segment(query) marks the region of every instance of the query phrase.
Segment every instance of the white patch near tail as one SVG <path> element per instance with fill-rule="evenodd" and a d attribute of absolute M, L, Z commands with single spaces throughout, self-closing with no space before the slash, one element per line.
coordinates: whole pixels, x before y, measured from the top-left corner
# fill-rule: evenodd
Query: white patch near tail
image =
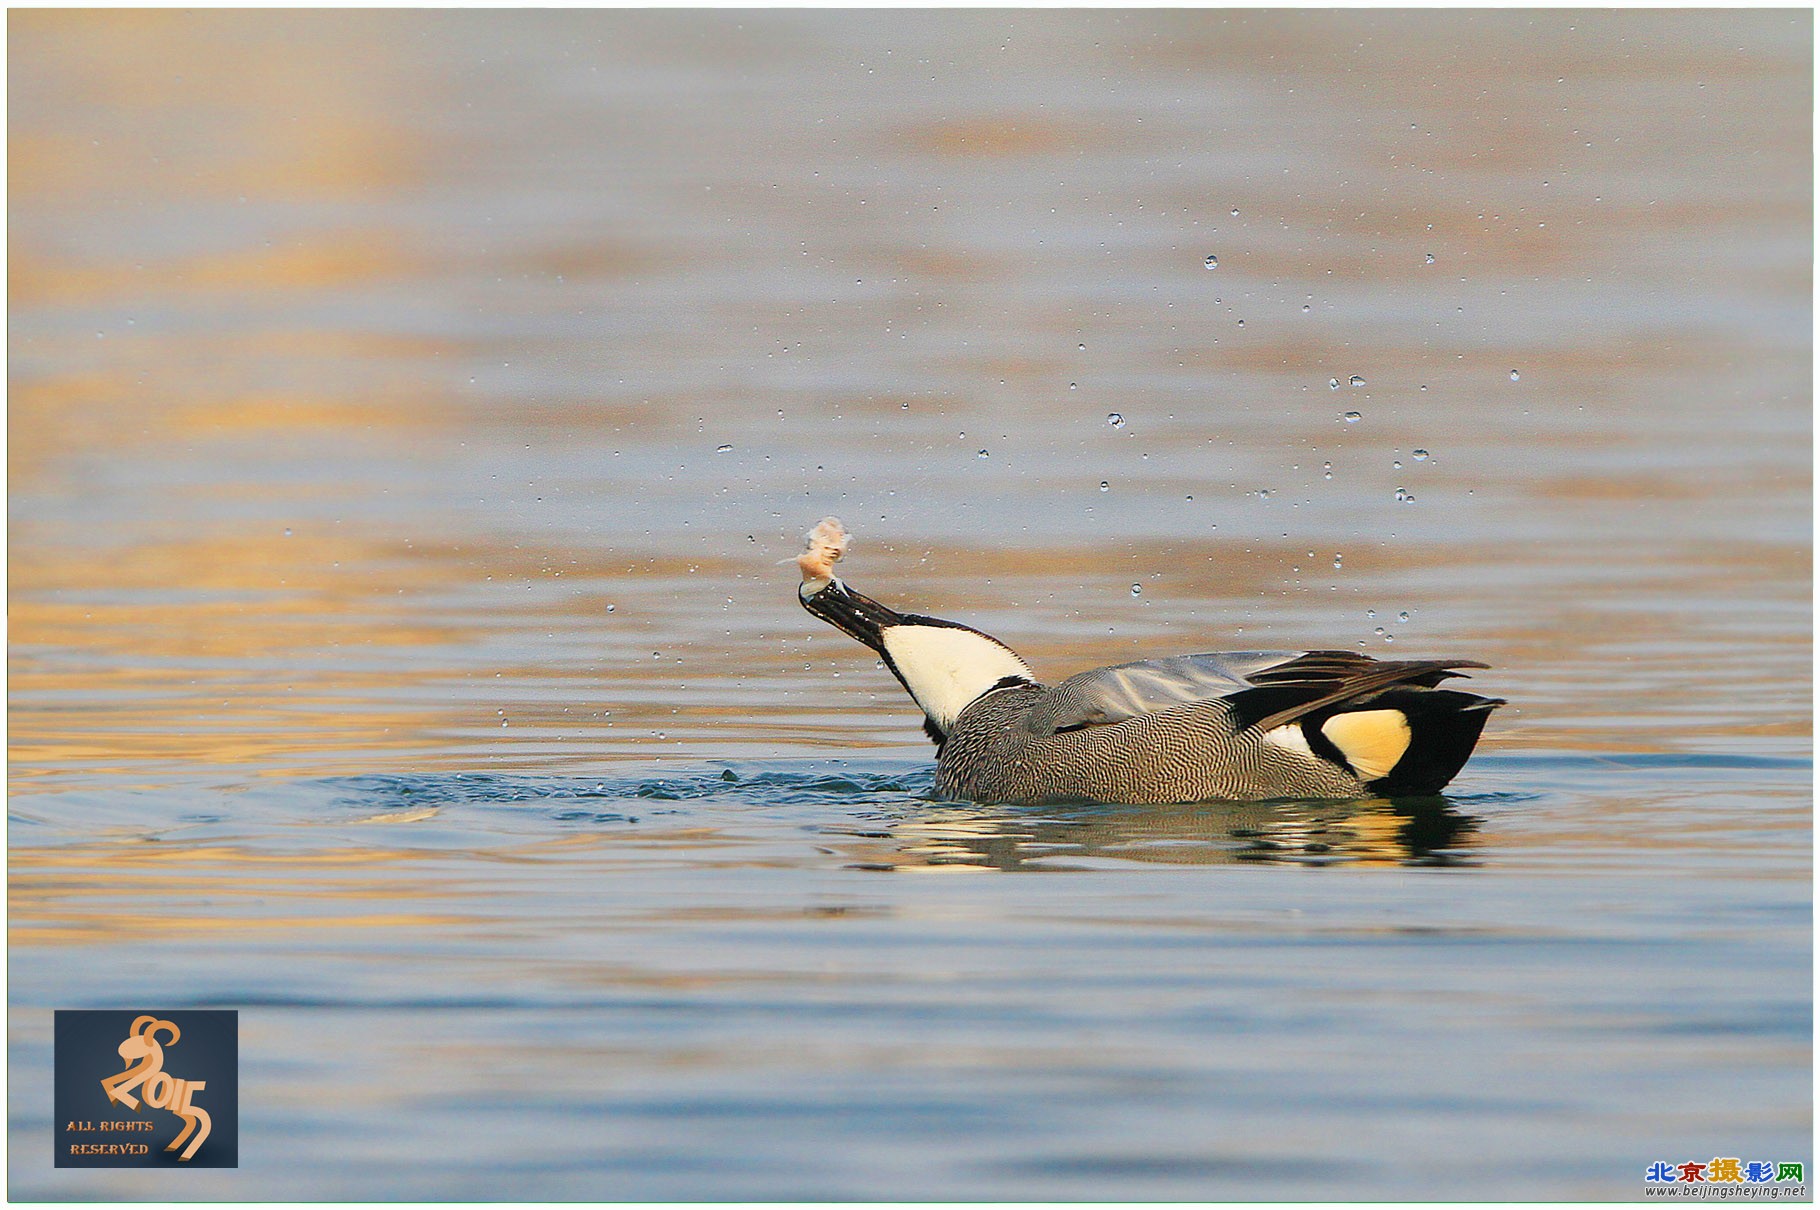
<path fill-rule="evenodd" d="M 1397 764 L 1410 746 L 1412 735 L 1408 720 L 1401 710 L 1381 709 L 1334 714 L 1322 724 L 1321 731 L 1339 750 L 1361 779 L 1368 781 L 1386 776 Z"/>
<path fill-rule="evenodd" d="M 1317 759 L 1303 732 L 1301 724 L 1297 722 L 1282 725 L 1264 733 L 1262 739 L 1279 747 L 1307 756 L 1312 759 Z"/>
<path fill-rule="evenodd" d="M 997 641 L 968 629 L 904 624 L 886 627 L 882 645 L 915 699 L 930 720 L 944 731 L 951 729 L 961 712 L 1005 677 L 1034 678 L 1028 666 L 1015 653 Z"/>

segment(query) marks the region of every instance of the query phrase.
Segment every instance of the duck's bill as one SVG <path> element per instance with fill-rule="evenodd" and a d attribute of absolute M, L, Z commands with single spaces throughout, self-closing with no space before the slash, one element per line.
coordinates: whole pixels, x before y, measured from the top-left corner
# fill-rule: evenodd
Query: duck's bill
<path fill-rule="evenodd" d="M 875 601 L 850 589 L 837 579 L 830 579 L 818 588 L 813 583 L 804 583 L 799 589 L 799 600 L 809 612 L 877 651 L 883 652 L 883 630 L 903 622 L 902 615 Z"/>

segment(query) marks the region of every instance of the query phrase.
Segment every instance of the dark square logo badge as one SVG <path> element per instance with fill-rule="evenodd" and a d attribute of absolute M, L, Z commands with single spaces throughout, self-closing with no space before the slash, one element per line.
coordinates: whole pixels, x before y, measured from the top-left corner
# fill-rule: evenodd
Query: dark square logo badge
<path fill-rule="evenodd" d="M 232 1010 L 122 1011 L 56 1010 L 54 1028 L 55 1167 L 237 1167 L 237 1099 L 238 1013 Z"/>

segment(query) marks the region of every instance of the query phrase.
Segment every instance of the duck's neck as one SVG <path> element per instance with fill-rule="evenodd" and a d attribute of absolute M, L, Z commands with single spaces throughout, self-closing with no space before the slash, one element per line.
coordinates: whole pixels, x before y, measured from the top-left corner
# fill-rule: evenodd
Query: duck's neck
<path fill-rule="evenodd" d="M 951 730 L 963 709 L 1004 682 L 1036 683 L 1029 666 L 1005 645 L 984 634 L 956 624 L 907 615 L 902 623 L 883 629 L 882 652 L 931 723 L 945 734 Z"/>

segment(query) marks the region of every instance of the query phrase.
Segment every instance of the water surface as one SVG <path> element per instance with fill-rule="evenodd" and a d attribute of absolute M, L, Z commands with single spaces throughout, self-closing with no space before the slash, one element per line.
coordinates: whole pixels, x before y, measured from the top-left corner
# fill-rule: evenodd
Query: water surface
<path fill-rule="evenodd" d="M 1811 13 L 54 13 L 11 20 L 9 528 L 10 1192 L 16 1198 L 1632 1198 L 1653 1160 L 1811 1159 Z M 915 713 L 875 658 L 797 608 L 788 559 L 827 512 L 857 532 L 847 578 L 878 599 L 980 626 L 1049 675 L 1182 650 L 1319 646 L 1485 659 L 1471 686 L 1511 700 L 1445 800 L 1014 809 L 937 802 Z M 157 1177 L 50 1167 L 50 1010 L 150 1005 L 241 1010 L 241 1168 Z"/>

